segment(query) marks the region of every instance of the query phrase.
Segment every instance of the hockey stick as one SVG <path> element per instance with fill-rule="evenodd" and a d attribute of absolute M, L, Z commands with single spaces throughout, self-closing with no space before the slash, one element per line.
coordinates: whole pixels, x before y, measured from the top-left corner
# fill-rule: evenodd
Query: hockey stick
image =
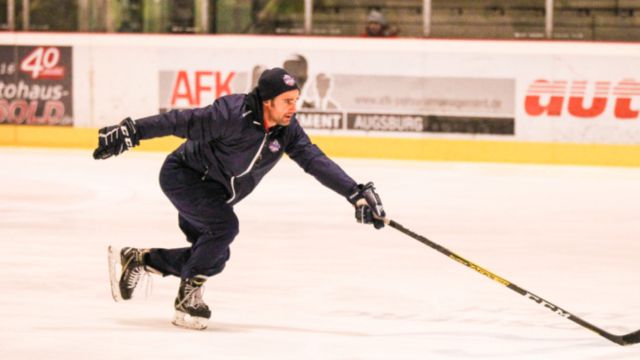
<path fill-rule="evenodd" d="M 640 330 L 624 335 L 614 335 L 595 326 L 540 297 L 498 276 L 476 264 L 463 258 L 440 245 L 435 243 L 424 237 L 415 233 L 392 220 L 388 219 L 383 219 L 386 224 L 411 237 L 432 248 L 452 259 L 507 287 L 508 288 L 561 316 L 570 320 L 585 328 L 590 330 L 607 339 L 617 344 L 625 346 L 640 342 Z"/>

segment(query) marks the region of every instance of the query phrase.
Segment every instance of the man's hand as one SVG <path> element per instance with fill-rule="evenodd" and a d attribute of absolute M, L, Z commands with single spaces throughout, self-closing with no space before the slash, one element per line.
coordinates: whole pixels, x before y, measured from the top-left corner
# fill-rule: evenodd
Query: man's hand
<path fill-rule="evenodd" d="M 365 224 L 373 224 L 376 229 L 382 229 L 385 225 L 384 220 L 386 216 L 384 209 L 379 196 L 375 191 L 374 184 L 370 182 L 365 185 L 360 184 L 355 187 L 348 199 L 355 207 L 355 215 L 357 222 Z"/>
<path fill-rule="evenodd" d="M 94 159 L 106 159 L 112 156 L 116 156 L 131 148 L 140 144 L 139 135 L 135 123 L 131 118 L 127 118 L 118 124 L 119 125 L 104 127 L 99 130 L 99 143 L 93 154 Z"/>

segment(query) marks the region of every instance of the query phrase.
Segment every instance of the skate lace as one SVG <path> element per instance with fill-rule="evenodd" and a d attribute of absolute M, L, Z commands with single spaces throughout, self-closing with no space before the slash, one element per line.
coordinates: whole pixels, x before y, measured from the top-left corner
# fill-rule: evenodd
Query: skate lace
<path fill-rule="evenodd" d="M 127 287 L 132 289 L 136 287 L 140 282 L 141 286 L 144 282 L 145 290 L 145 299 L 147 299 L 151 296 L 153 288 L 153 281 L 152 277 L 150 273 L 144 269 L 144 266 L 137 266 L 130 271 L 130 275 L 127 280 Z"/>
<path fill-rule="evenodd" d="M 135 288 L 142 277 L 144 271 L 141 266 L 135 266 L 134 268 L 130 270 L 129 276 L 127 278 L 127 287 L 131 289 Z"/>
<path fill-rule="evenodd" d="M 185 291 L 186 295 L 185 298 L 187 305 L 191 306 L 194 308 L 207 307 L 203 299 L 204 287 L 203 285 L 199 286 L 193 286 L 188 283 L 185 287 Z"/>

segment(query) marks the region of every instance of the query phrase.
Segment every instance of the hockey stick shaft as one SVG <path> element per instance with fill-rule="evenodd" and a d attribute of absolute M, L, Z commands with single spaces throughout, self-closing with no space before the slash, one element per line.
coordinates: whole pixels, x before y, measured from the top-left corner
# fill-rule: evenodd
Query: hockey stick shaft
<path fill-rule="evenodd" d="M 533 301 L 539 305 L 585 328 L 590 330 L 607 339 L 619 345 L 630 345 L 640 342 L 640 330 L 624 335 L 614 335 L 586 321 L 550 302 L 528 291 L 505 279 L 474 263 L 458 255 L 444 247 L 406 228 L 394 221 L 389 219 L 385 219 L 385 223 L 397 230 L 409 236 L 434 249 L 459 263 L 468 267 L 496 282 Z"/>

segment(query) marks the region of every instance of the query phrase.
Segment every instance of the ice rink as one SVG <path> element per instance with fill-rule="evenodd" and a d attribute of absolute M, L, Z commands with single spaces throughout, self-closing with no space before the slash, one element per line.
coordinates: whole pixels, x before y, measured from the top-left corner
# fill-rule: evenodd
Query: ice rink
<path fill-rule="evenodd" d="M 379 231 L 355 223 L 350 205 L 285 158 L 255 191 L 235 208 L 240 220 L 240 234 L 232 245 L 232 255 L 224 273 L 208 281 L 204 298 L 214 312 L 207 331 L 178 329 L 170 323 L 178 279 L 154 277 L 152 293 L 145 300 L 144 287 L 130 303 L 114 303 L 109 292 L 106 246 L 183 247 L 186 243 L 177 226 L 177 213 L 161 192 L 156 178 L 165 154 L 133 152 L 107 161 L 94 161 L 89 150 L 18 149 L 0 147 L 0 359 L 486 359 L 585 360 L 640 359 L 640 345 L 623 348 L 547 310 L 389 227 Z M 640 329 L 640 169 L 467 163 L 451 163 L 336 159 L 358 182 L 374 181 L 390 218 L 590 322 L 618 335 Z"/>

